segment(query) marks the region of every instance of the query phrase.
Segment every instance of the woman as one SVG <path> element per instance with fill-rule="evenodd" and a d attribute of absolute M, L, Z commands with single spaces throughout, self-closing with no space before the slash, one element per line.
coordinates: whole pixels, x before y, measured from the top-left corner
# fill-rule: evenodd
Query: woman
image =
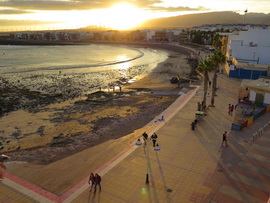
<path fill-rule="evenodd" d="M 89 183 L 89 186 L 91 184 L 90 192 L 92 190 L 93 186 L 97 185 L 96 184 L 95 181 L 95 177 L 93 173 L 91 172 L 88 183 Z M 90 182 L 91 182 L 91 183 L 90 184 Z"/>

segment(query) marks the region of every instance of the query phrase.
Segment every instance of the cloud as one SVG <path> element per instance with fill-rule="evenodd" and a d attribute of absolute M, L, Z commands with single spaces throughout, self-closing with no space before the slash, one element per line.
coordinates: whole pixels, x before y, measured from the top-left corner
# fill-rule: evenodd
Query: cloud
<path fill-rule="evenodd" d="M 54 22 L 47 21 L 43 21 L 27 20 L 0 20 L 0 25 L 4 27 L 4 26 L 7 27 L 25 26 L 27 25 L 28 26 L 37 26 L 49 24 L 56 23 Z"/>
<path fill-rule="evenodd" d="M 19 14 L 32 13 L 29 11 L 15 9 L 0 9 L 0 15 L 3 15 L 1 14 L 6 15 Z"/>
<path fill-rule="evenodd" d="M 0 2 L 0 6 L 13 7 L 11 8 L 22 9 L 43 10 L 68 10 L 73 8 L 74 9 L 78 3 L 78 1 L 62 1 L 56 0 L 58 1 L 50 0 L 6 0 Z"/>
<path fill-rule="evenodd" d="M 153 10 L 163 12 L 173 12 L 188 11 L 206 11 L 209 9 L 202 7 L 193 8 L 187 7 L 158 7 L 154 6 L 156 7 L 150 7 L 150 10 Z"/>
<path fill-rule="evenodd" d="M 109 7 L 114 4 L 121 2 L 129 3 L 137 5 L 139 7 L 144 7 L 149 8 L 155 4 L 162 2 L 159 0 L 127 0 L 123 1 L 119 0 L 110 0 L 112 1 L 104 0 L 4 0 L 0 1 L 0 6 L 10 7 L 20 9 L 44 10 L 72 10 L 77 9 L 75 10 L 92 9 L 99 9 Z"/>

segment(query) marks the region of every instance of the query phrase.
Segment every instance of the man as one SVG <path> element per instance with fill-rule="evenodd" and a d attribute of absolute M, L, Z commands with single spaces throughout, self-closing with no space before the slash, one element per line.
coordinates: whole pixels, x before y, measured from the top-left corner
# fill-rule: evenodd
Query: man
<path fill-rule="evenodd" d="M 148 135 L 145 131 L 143 134 L 144 145 L 146 145 L 146 144 L 148 140 Z"/>
<path fill-rule="evenodd" d="M 151 139 L 153 143 L 153 147 L 157 146 L 156 145 L 156 142 L 158 137 L 156 133 L 154 133 L 152 134 L 150 139 Z"/>
<path fill-rule="evenodd" d="M 95 192 L 96 190 L 97 184 L 99 187 L 100 192 L 101 190 L 101 176 L 99 176 L 96 172 L 95 177 Z"/>
<path fill-rule="evenodd" d="M 223 134 L 222 139 L 222 145 L 223 147 L 225 142 L 225 147 L 228 147 L 227 138 L 227 132 L 226 130 Z"/>

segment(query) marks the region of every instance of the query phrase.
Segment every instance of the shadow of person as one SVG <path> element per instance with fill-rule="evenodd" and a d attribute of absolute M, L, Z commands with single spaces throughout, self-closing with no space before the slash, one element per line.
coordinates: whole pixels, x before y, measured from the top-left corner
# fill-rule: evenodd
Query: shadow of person
<path fill-rule="evenodd" d="M 159 157 L 157 150 L 155 153 L 156 153 L 156 156 L 159 170 L 161 179 L 163 184 L 165 195 L 166 193 L 166 200 L 168 203 L 172 202 L 171 201 L 170 197 L 169 192 L 171 192 L 173 191 L 169 188 L 168 187 L 166 182 L 164 173 Z"/>
<path fill-rule="evenodd" d="M 89 192 L 88 199 L 88 203 L 94 203 L 95 201 L 96 192 L 93 192 L 93 194 L 90 190 Z"/>
<path fill-rule="evenodd" d="M 158 197 L 156 189 L 156 186 L 153 175 L 151 162 L 148 145 L 147 144 L 144 148 L 144 152 L 146 161 L 147 168 L 147 172 L 149 175 L 150 180 L 150 184 L 146 184 L 149 192 L 149 198 L 152 200 L 153 197 L 153 202 L 158 203 L 159 203 Z"/>

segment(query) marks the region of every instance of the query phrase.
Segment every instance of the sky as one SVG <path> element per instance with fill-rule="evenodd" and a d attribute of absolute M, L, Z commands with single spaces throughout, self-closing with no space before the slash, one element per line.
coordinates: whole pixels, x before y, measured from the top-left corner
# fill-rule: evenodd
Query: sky
<path fill-rule="evenodd" d="M 127 0 L 123 1 L 119 0 L 0 0 L 0 31 L 34 30 L 53 29 L 63 29 L 78 28 L 88 26 L 106 27 L 119 30 L 132 29 L 149 19 L 187 14 L 217 11 L 234 11 L 242 14 L 247 8 L 249 12 L 266 13 L 270 13 L 270 0 Z"/>

